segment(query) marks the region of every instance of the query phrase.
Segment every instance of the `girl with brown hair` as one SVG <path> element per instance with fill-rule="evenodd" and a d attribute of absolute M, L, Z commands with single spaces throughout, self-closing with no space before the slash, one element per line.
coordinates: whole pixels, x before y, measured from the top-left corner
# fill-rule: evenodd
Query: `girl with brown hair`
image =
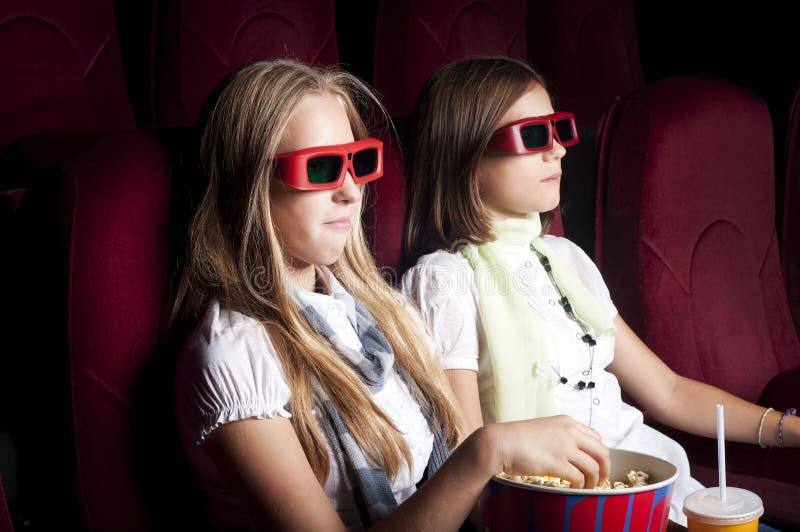
<path fill-rule="evenodd" d="M 696 434 L 713 437 L 716 429 L 716 404 L 724 404 L 728 439 L 765 445 L 796 446 L 800 443 L 800 422 L 790 410 L 783 414 L 751 404 L 721 390 L 674 374 L 631 330 L 619 316 L 599 271 L 585 253 L 568 239 L 545 235 L 551 214 L 560 201 L 561 161 L 570 146 L 580 141 L 572 114 L 555 111 L 546 80 L 527 64 L 502 56 L 465 59 L 442 67 L 427 82 L 420 98 L 406 184 L 406 258 L 413 266 L 402 276 L 403 291 L 416 302 L 441 348 L 442 362 L 468 433 L 486 424 L 566 414 L 600 432 L 605 444 L 663 457 L 679 468 L 669 518 L 686 523 L 681 510 L 684 497 L 702 486 L 690 477 L 687 455 L 678 443 L 643 423 L 642 412 L 622 401 L 622 388 L 657 421 Z"/>

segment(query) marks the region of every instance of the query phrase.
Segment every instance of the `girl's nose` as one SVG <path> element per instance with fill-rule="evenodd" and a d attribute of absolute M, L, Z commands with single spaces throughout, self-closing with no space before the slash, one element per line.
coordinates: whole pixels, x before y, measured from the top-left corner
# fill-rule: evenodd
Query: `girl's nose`
<path fill-rule="evenodd" d="M 553 141 L 552 148 L 543 154 L 545 159 L 552 159 L 550 160 L 560 159 L 564 157 L 566 153 L 566 148 L 563 146 L 554 138 Z"/>
<path fill-rule="evenodd" d="M 348 170 L 342 185 L 334 191 L 334 201 L 348 203 L 357 202 L 361 197 L 361 189 L 354 181 L 349 171 Z"/>

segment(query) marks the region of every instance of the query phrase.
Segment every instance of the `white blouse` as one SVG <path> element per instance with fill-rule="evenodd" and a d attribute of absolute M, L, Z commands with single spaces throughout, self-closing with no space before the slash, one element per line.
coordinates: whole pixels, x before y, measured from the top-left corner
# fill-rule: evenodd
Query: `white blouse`
<path fill-rule="evenodd" d="M 506 262 L 515 271 L 530 307 L 535 310 L 548 332 L 547 337 L 555 386 L 554 403 L 557 413 L 567 414 L 597 430 L 607 446 L 625 448 L 658 456 L 676 465 L 681 472 L 673 496 L 670 518 L 685 524 L 685 518 L 681 510 L 683 498 L 702 485 L 690 478 L 688 460 L 682 447 L 672 439 L 644 424 L 641 412 L 622 400 L 621 389 L 616 376 L 606 369 L 614 357 L 614 337 L 599 338 L 592 351 L 580 338 L 584 334 L 577 323 L 570 319 L 558 302 L 560 297 L 548 274 L 528 246 L 509 246 L 502 250 Z M 420 258 L 415 266 L 405 273 L 402 280 L 402 291 L 416 302 L 434 337 L 445 369 L 470 369 L 478 372 L 478 386 L 485 423 L 493 423 L 494 388 L 491 361 L 479 314 L 478 296 L 473 269 L 460 253 L 437 251 Z M 599 271 L 583 250 L 569 240 L 548 235 L 543 238 L 597 299 L 614 316 L 618 314 Z M 594 388 L 575 389 L 578 381 L 595 382 Z M 560 383 L 562 377 L 567 379 L 567 383 Z"/>
<path fill-rule="evenodd" d="M 199 326 L 187 341 L 177 365 L 175 392 L 175 413 L 179 424 L 182 446 L 199 480 L 208 494 L 212 516 L 223 529 L 256 529 L 242 503 L 229 487 L 202 444 L 209 433 L 222 424 L 249 418 L 266 419 L 279 415 L 288 418 L 291 391 L 285 379 L 269 337 L 261 324 L 243 314 L 222 309 L 216 301 L 209 307 Z M 395 371 L 390 375 L 384 387 L 372 397 L 405 437 L 413 458 L 412 471 L 405 467 L 390 483 L 398 504 L 411 496 L 423 475 L 433 446 L 433 436 L 422 412 L 405 384 Z M 331 274 L 330 279 L 331 295 L 307 292 L 300 293 L 301 300 L 315 308 L 348 347 L 363 350 L 355 329 L 356 314 L 353 299 Z M 324 491 L 347 527 L 352 530 L 361 530 L 357 509 L 335 458 L 329 449 L 331 469 L 324 486 Z"/>

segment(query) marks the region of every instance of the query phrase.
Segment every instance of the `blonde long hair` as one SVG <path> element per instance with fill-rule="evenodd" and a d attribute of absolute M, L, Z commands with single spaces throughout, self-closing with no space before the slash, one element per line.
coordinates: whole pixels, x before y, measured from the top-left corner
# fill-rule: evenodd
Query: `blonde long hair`
<path fill-rule="evenodd" d="M 422 91 L 415 111 L 412 144 L 407 164 L 405 198 L 406 209 L 403 264 L 408 268 L 422 255 L 462 243 L 481 245 L 492 240 L 489 215 L 484 207 L 479 194 L 478 166 L 493 132 L 508 109 L 526 92 L 540 85 L 550 93 L 547 79 L 526 63 L 506 57 L 474 57 L 447 64 L 436 71 L 427 81 Z M 542 213 L 543 233 L 547 231 L 554 214 Z"/>
<path fill-rule="evenodd" d="M 320 483 L 326 478 L 330 467 L 326 442 L 311 410 L 315 405 L 314 382 L 318 382 L 335 405 L 349 431 L 367 456 L 382 467 L 392 479 L 405 461 L 410 467 L 412 458 L 403 436 L 374 402 L 362 382 L 325 339 L 319 335 L 296 306 L 287 283 L 287 265 L 270 217 L 269 185 L 273 171 L 271 161 L 293 110 L 308 94 L 333 93 L 343 102 L 356 140 L 368 136 L 357 107 L 379 109 L 385 118 L 385 112 L 367 87 L 350 74 L 337 70 L 322 70 L 289 60 L 258 61 L 240 68 L 226 80 L 215 103 L 209 104 L 200 147 L 201 164 L 208 184 L 190 225 L 185 258 L 179 275 L 172 313 L 172 326 L 184 332 L 196 323 L 211 300 L 216 299 L 224 309 L 240 312 L 264 324 L 291 390 L 291 421 L 308 460 Z M 443 391 L 443 373 L 427 350 L 420 322 L 414 319 L 398 294 L 385 282 L 369 253 L 359 218 L 354 224 L 342 255 L 330 268 L 336 278 L 369 309 L 394 350 L 396 361 L 409 375 L 409 388 L 421 403 L 429 405 L 434 421 L 443 424 L 446 441 L 453 446 L 458 436 L 457 413 Z"/>

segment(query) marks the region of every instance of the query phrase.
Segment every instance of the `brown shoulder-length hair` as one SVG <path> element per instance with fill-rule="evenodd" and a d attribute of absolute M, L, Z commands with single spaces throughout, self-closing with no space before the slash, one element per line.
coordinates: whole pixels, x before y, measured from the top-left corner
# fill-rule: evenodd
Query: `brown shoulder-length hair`
<path fill-rule="evenodd" d="M 438 69 L 427 81 L 422 90 L 414 117 L 410 154 L 407 162 L 405 198 L 406 212 L 404 227 L 404 266 L 409 267 L 422 255 L 438 250 L 451 248 L 462 243 L 481 245 L 494 239 L 491 232 L 489 215 L 480 199 L 478 177 L 478 165 L 492 135 L 506 111 L 526 92 L 539 85 L 549 92 L 549 84 L 543 76 L 525 62 L 505 57 L 476 57 L 453 62 Z M 549 228 L 553 213 L 542 213 L 543 233 Z"/>
<path fill-rule="evenodd" d="M 179 273 L 171 316 L 171 327 L 184 334 L 195 326 L 210 302 L 216 299 L 222 308 L 242 313 L 264 324 L 291 391 L 291 422 L 314 473 L 322 483 L 330 468 L 326 441 L 312 411 L 317 402 L 313 386 L 318 382 L 336 407 L 345 425 L 368 457 L 383 467 L 391 479 L 412 457 L 403 436 L 374 401 L 360 379 L 310 323 L 296 305 L 287 282 L 287 265 L 271 217 L 269 184 L 273 176 L 272 160 L 294 109 L 308 94 L 333 93 L 343 104 L 356 140 L 368 135 L 358 109 L 376 108 L 385 119 L 385 113 L 372 92 L 354 76 L 336 69 L 319 69 L 289 59 L 248 63 L 229 76 L 206 107 L 206 117 L 201 136 L 200 163 L 207 185 L 189 227 L 185 254 Z M 360 222 L 357 218 L 340 259 L 330 267 L 336 278 L 370 310 L 393 348 L 397 364 L 405 370 L 410 391 L 429 409 L 435 422 L 443 424 L 445 437 L 451 446 L 457 441 L 458 420 L 456 411 L 444 393 L 443 372 L 426 349 L 420 319 L 412 317 L 399 295 L 385 282 L 370 256 Z"/>

